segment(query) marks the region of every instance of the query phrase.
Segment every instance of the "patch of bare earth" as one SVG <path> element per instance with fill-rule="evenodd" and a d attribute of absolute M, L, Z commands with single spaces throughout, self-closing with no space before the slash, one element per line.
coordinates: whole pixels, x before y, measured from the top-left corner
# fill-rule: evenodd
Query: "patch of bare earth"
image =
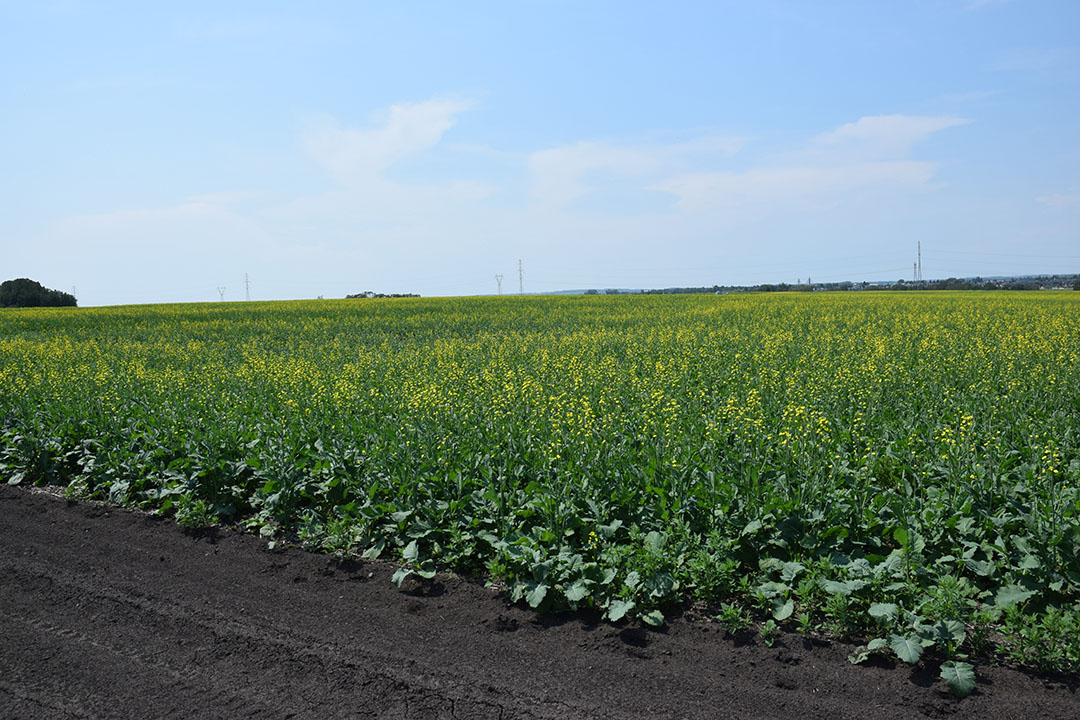
<path fill-rule="evenodd" d="M 5 486 L 0 487 L 0 718 L 242 717 L 523 718 L 1052 718 L 1080 718 L 1077 678 L 1046 678 L 1009 669 L 979 666 L 977 693 L 961 701 L 949 696 L 933 665 L 914 669 L 889 663 L 852 667 L 846 659 L 852 648 L 784 635 L 770 649 L 752 635 L 733 638 L 714 624 L 676 618 L 660 631 L 605 624 L 592 615 L 538 616 L 523 608 L 507 606 L 504 596 L 454 577 L 442 577 L 428 586 L 400 592 L 388 581 L 393 568 L 386 564 L 339 560 L 298 550 L 270 551 L 260 538 L 227 530 L 187 532 L 166 520 Z"/>

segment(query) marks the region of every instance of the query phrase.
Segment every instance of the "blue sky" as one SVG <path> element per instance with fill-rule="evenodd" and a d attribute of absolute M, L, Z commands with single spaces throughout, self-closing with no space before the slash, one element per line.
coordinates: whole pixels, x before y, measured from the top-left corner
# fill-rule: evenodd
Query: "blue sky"
<path fill-rule="evenodd" d="M 568 2 L 474 3 L 248 2 L 118 3 L 0 1 L 0 276 L 30 278 L 77 294 L 82 305 L 201 300 L 242 299 L 247 272 L 253 299 L 336 297 L 362 290 L 447 295 L 495 293 L 497 272 L 514 292 L 521 258 L 526 292 L 572 289 L 910 278 L 917 240 L 922 241 L 924 277 L 1080 271 L 1080 3 L 1069 0 L 936 0 L 904 2 Z"/>

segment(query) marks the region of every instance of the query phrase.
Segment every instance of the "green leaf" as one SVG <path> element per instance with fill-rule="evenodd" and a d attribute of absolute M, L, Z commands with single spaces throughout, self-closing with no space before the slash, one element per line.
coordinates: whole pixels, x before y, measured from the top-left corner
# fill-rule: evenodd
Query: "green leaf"
<path fill-rule="evenodd" d="M 400 588 L 404 580 L 411 575 L 413 571 L 411 569 L 403 568 L 398 568 L 392 576 L 391 581 L 394 585 Z"/>
<path fill-rule="evenodd" d="M 543 601 L 546 596 L 549 587 L 545 583 L 540 583 L 531 589 L 525 596 L 526 602 L 534 609 L 538 607 Z"/>
<path fill-rule="evenodd" d="M 409 563 L 415 563 L 419 555 L 418 545 L 416 540 L 412 540 L 406 547 L 403 552 L 403 559 Z"/>
<path fill-rule="evenodd" d="M 805 568 L 805 566 L 798 562 L 790 561 L 783 564 L 781 575 L 781 579 L 786 583 L 791 583 Z"/>
<path fill-rule="evenodd" d="M 1036 593 L 1015 584 L 1001 587 L 997 592 L 994 603 L 999 608 L 1003 609 L 1011 607 L 1026 601 Z"/>
<path fill-rule="evenodd" d="M 791 588 L 787 585 L 771 581 L 767 581 L 758 586 L 757 591 L 762 594 L 765 598 L 770 599 L 784 595 L 789 592 Z"/>
<path fill-rule="evenodd" d="M 902 546 L 907 546 L 909 541 L 909 534 L 904 528 L 898 527 L 892 532 L 893 539 Z"/>
<path fill-rule="evenodd" d="M 773 599 L 773 607 L 772 614 L 774 619 L 778 621 L 784 621 L 792 615 L 794 608 L 794 601 L 790 598 L 785 599 L 778 597 Z"/>
<path fill-rule="evenodd" d="M 899 610 L 898 606 L 893 603 L 872 603 L 868 611 L 869 615 L 874 618 L 880 620 L 890 623 L 896 620 L 898 616 Z"/>
<path fill-rule="evenodd" d="M 641 581 L 640 574 L 636 571 L 631 571 L 627 576 L 624 582 L 627 588 L 633 589 L 637 588 Z"/>
<path fill-rule="evenodd" d="M 870 651 L 875 651 L 887 647 L 888 643 L 887 639 L 881 638 L 875 638 L 868 643 L 867 648 Z"/>
<path fill-rule="evenodd" d="M 610 539 L 622 525 L 622 521 L 618 519 L 614 519 L 610 524 L 597 526 L 601 535 L 606 539 Z"/>
<path fill-rule="evenodd" d="M 635 607 L 634 601 L 620 600 L 613 600 L 608 608 L 607 615 L 609 620 L 615 622 L 621 619 L 631 610 Z"/>
<path fill-rule="evenodd" d="M 362 558 L 367 559 L 374 559 L 378 558 L 385 546 L 385 539 L 379 538 L 374 544 L 362 553 Z"/>
<path fill-rule="evenodd" d="M 648 577 L 644 584 L 644 588 L 648 591 L 651 597 L 658 598 L 663 598 L 672 594 L 675 588 L 675 580 L 669 573 L 663 572 L 657 572 Z"/>
<path fill-rule="evenodd" d="M 660 554 L 666 541 L 666 537 L 662 533 L 655 531 L 650 531 L 645 538 L 645 545 L 655 553 Z"/>
<path fill-rule="evenodd" d="M 964 562 L 968 568 L 977 574 L 984 577 L 988 577 L 993 575 L 996 568 L 995 564 L 991 561 L 987 560 L 984 561 L 969 559 Z"/>
<path fill-rule="evenodd" d="M 761 520 L 753 520 L 745 526 L 741 533 L 743 536 L 755 534 L 763 527 Z"/>
<path fill-rule="evenodd" d="M 649 625 L 659 627 L 664 623 L 664 615 L 658 610 L 654 610 L 642 616 L 642 620 Z"/>
<path fill-rule="evenodd" d="M 972 666 L 968 663 L 956 661 L 947 661 L 941 665 L 940 676 L 946 683 L 953 695 L 962 698 L 968 696 L 975 688 L 975 675 Z"/>
<path fill-rule="evenodd" d="M 955 620 L 941 620 L 934 626 L 937 633 L 940 638 L 952 641 L 958 644 L 962 644 L 966 637 L 966 627 L 962 622 Z"/>
<path fill-rule="evenodd" d="M 869 654 L 865 648 L 858 648 L 850 654 L 848 658 L 849 663 L 854 664 L 860 664 L 866 660 L 869 656 Z"/>
<path fill-rule="evenodd" d="M 564 591 L 565 597 L 570 602 L 578 602 L 588 596 L 589 590 L 584 580 L 583 579 L 579 579 Z"/>
<path fill-rule="evenodd" d="M 820 586 L 828 593 L 834 595 L 849 596 L 852 591 L 852 587 L 848 582 L 844 582 L 831 580 L 821 579 L 820 582 Z"/>
<path fill-rule="evenodd" d="M 904 637 L 896 635 L 891 635 L 889 645 L 902 661 L 912 664 L 917 663 L 923 652 L 923 646 L 918 637 Z"/>

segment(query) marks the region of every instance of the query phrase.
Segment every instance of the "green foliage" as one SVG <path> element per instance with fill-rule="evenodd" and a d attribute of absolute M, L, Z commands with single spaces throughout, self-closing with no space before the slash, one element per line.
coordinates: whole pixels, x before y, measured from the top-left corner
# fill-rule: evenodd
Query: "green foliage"
<path fill-rule="evenodd" d="M 72 294 L 46 288 L 37 282 L 26 278 L 20 278 L 0 283 L 0 307 L 72 307 L 76 306 L 76 299 Z"/>
<path fill-rule="evenodd" d="M 970 664 L 958 661 L 948 661 L 942 664 L 940 671 L 940 676 L 946 683 L 950 691 L 956 696 L 962 698 L 970 694 L 975 689 L 975 676 L 973 668 Z"/>
<path fill-rule="evenodd" d="M 919 295 L 634 296 L 522 297 L 307 303 L 182 305 L 79 310 L 5 310 L 0 333 L 0 477 L 12 484 L 58 484 L 71 493 L 171 515 L 189 526 L 238 523 L 271 539 L 397 562 L 396 583 L 430 579 L 439 568 L 484 574 L 505 584 L 510 598 L 544 612 L 591 607 L 610 620 L 661 625 L 670 607 L 688 599 L 709 607 L 729 629 L 789 627 L 872 639 L 853 659 L 884 651 L 917 661 L 925 650 L 950 659 L 990 652 L 1031 665 L 1075 672 L 1080 666 L 1076 602 L 1080 601 L 1080 335 L 1074 331 L 1080 297 L 1069 293 Z"/>

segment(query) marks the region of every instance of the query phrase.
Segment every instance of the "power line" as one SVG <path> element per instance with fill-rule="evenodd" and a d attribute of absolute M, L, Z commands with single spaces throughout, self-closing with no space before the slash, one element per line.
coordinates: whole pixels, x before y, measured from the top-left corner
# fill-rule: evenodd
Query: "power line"
<path fill-rule="evenodd" d="M 523 294 L 523 263 L 520 258 L 518 263 L 519 279 L 519 294 Z"/>
<path fill-rule="evenodd" d="M 245 291 L 245 300 L 250 302 L 250 284 L 249 277 L 246 272 L 244 277 Z"/>
<path fill-rule="evenodd" d="M 220 301 L 224 302 L 224 295 L 227 288 L 224 286 L 219 286 L 218 285 L 217 290 L 219 293 Z"/>
<path fill-rule="evenodd" d="M 503 274 L 496 274 L 495 277 L 497 283 L 498 289 L 498 295 L 502 295 L 502 288 Z"/>

